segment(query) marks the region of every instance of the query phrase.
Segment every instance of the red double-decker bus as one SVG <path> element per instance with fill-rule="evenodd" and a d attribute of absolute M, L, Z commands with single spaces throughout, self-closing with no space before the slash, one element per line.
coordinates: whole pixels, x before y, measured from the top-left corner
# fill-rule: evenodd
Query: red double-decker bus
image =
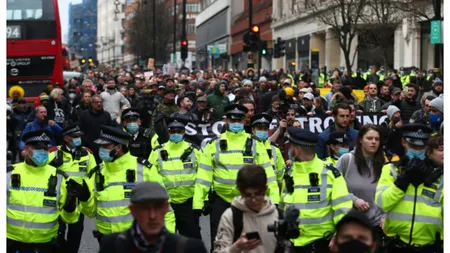
<path fill-rule="evenodd" d="M 9 90 L 11 86 L 18 85 L 24 89 L 26 98 L 32 100 L 45 90 L 47 85 L 58 83 L 63 86 L 62 38 L 57 0 L 7 0 L 7 89 Z"/>

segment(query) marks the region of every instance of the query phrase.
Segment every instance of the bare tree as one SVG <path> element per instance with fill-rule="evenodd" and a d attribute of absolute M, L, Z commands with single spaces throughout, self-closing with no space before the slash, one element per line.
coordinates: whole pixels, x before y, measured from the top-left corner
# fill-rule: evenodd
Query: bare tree
<path fill-rule="evenodd" d="M 437 15 L 435 14 L 439 11 L 436 9 L 436 2 L 439 1 L 444 2 L 441 0 L 404 0 L 401 4 L 396 7 L 407 13 L 412 17 L 416 18 L 418 20 L 422 20 L 431 21 Z"/>
<path fill-rule="evenodd" d="M 364 14 L 361 18 L 362 23 L 358 29 L 358 35 L 359 42 L 371 48 L 372 54 L 378 56 L 382 61 L 386 71 L 388 67 L 388 57 L 389 51 L 392 51 L 394 44 L 396 30 L 406 16 L 404 12 L 398 7 L 402 5 L 401 2 L 393 0 L 372 0 L 367 2 Z"/>
<path fill-rule="evenodd" d="M 356 52 L 351 56 L 351 52 L 353 41 L 358 32 L 358 26 L 361 22 L 367 2 L 372 1 L 370 0 L 302 0 L 306 10 L 310 14 L 320 22 L 330 27 L 331 31 L 333 32 L 337 39 L 344 56 L 347 70 L 350 72 L 354 64 L 356 56 Z"/>
<path fill-rule="evenodd" d="M 151 57 L 155 56 L 155 63 L 162 64 L 166 62 L 168 53 L 167 45 L 172 35 L 172 30 L 173 28 L 167 18 L 169 15 L 167 6 L 164 1 L 157 1 L 155 10 L 156 16 L 156 26 L 155 24 L 156 32 L 155 52 L 153 52 L 153 13 L 152 4 L 146 3 L 146 1 L 140 3 L 136 10 L 130 26 L 127 30 L 128 38 L 128 49 L 132 51 L 139 59 L 145 60 Z"/>

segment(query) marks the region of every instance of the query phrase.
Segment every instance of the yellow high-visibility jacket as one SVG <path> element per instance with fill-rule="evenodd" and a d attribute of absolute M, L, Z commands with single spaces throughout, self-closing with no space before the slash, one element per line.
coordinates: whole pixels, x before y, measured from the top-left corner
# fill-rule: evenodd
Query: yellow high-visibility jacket
<path fill-rule="evenodd" d="M 70 213 L 63 209 L 67 196 L 66 182 L 69 178 L 62 172 L 57 172 L 56 168 L 47 164 L 40 167 L 35 167 L 24 162 L 8 166 L 7 179 L 7 203 L 6 207 L 7 225 L 7 238 L 13 240 L 24 243 L 47 243 L 58 236 L 58 217 L 60 216 L 64 222 L 70 224 L 78 221 L 79 213 L 78 209 Z M 49 180 L 52 175 L 56 177 L 54 192 L 49 191 L 50 185 Z"/>

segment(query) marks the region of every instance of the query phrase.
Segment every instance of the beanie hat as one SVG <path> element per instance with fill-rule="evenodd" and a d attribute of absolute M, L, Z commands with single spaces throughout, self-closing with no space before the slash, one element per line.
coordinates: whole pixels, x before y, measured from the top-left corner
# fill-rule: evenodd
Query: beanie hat
<path fill-rule="evenodd" d="M 391 119 L 393 115 L 397 112 L 400 112 L 400 109 L 397 107 L 393 105 L 390 105 L 387 110 L 387 113 L 386 111 L 389 120 Z"/>
<path fill-rule="evenodd" d="M 246 79 L 245 81 L 244 79 L 243 86 L 249 85 L 253 87 L 253 84 L 251 80 Z"/>
<path fill-rule="evenodd" d="M 439 85 L 443 85 L 443 83 L 441 79 L 437 78 L 434 80 L 434 85 L 441 84 Z"/>
<path fill-rule="evenodd" d="M 443 113 L 444 107 L 444 100 L 440 97 L 434 99 L 430 102 L 429 106 L 432 107 L 436 108 L 438 110 L 442 113 Z"/>
<path fill-rule="evenodd" d="M 263 76 L 262 75 L 259 79 L 259 82 L 267 82 L 267 78 Z"/>
<path fill-rule="evenodd" d="M 288 87 L 286 88 L 285 89 L 286 95 L 289 96 L 293 97 L 295 92 L 293 91 L 295 90 L 289 87 Z"/>

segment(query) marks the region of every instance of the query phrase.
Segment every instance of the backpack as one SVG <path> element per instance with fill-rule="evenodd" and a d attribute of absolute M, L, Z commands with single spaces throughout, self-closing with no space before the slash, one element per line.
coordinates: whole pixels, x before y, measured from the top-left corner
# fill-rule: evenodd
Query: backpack
<path fill-rule="evenodd" d="M 237 241 L 241 236 L 243 229 L 243 222 L 244 224 L 243 217 L 243 212 L 235 206 L 233 205 L 231 205 L 232 214 L 233 220 L 234 233 L 233 238 L 233 243 Z M 283 218 L 282 211 L 278 208 L 276 208 L 276 209 L 278 213 L 278 219 L 282 219 Z"/>

